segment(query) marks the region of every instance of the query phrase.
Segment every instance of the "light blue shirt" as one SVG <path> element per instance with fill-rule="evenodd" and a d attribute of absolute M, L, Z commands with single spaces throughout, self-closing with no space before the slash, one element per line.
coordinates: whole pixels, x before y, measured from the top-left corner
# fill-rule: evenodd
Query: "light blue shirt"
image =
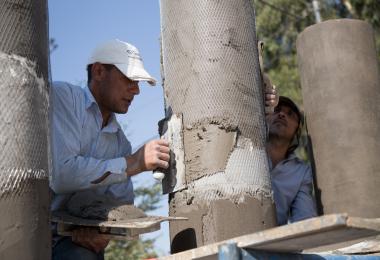
<path fill-rule="evenodd" d="M 50 182 L 51 189 L 55 192 L 52 204 L 52 210 L 62 208 L 68 199 L 76 192 L 87 192 L 102 196 L 115 205 L 132 204 L 134 199 L 132 182 L 125 172 L 127 167 L 125 157 L 131 153 L 131 147 L 114 115 L 110 119 L 107 125 L 102 129 L 102 116 L 99 108 L 89 88 L 82 88 L 63 82 L 54 82 L 50 92 L 51 153 L 53 167 Z M 107 172 L 111 173 L 105 180 L 98 184 L 90 183 L 102 176 Z"/>
<path fill-rule="evenodd" d="M 277 218 L 277 225 L 283 225 L 289 222 L 294 222 L 317 216 L 314 200 L 312 194 L 312 173 L 310 165 L 303 162 L 292 153 L 289 157 L 276 165 L 271 171 L 271 176 L 272 186 L 276 208 Z"/>

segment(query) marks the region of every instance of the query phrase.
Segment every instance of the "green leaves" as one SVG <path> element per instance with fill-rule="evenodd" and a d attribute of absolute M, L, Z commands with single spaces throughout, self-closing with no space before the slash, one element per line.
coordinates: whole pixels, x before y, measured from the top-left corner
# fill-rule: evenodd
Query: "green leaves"
<path fill-rule="evenodd" d="M 155 239 L 138 239 L 140 240 L 124 241 L 120 241 L 112 240 L 106 249 L 105 255 L 105 259 L 110 260 L 137 260 L 158 257 L 154 249 L 154 245 Z M 161 191 L 161 183 L 157 183 L 152 186 L 142 187 L 135 189 L 135 199 L 137 206 L 145 212 L 154 210 L 158 208 L 158 203 L 160 200 L 162 192 Z"/>
<path fill-rule="evenodd" d="M 264 64 L 264 69 L 269 75 L 272 82 L 279 90 L 280 95 L 284 95 L 289 97 L 302 106 L 302 100 L 301 89 L 296 57 L 296 40 L 298 35 L 307 27 L 315 23 L 315 19 L 311 3 L 311 1 L 297 0 L 253 0 L 256 11 L 256 17 L 257 35 L 258 39 L 264 41 L 265 45 L 263 56 Z M 376 41 L 379 60 L 380 60 L 380 0 L 319 0 L 321 15 L 323 20 L 339 18 L 356 18 L 368 21 L 374 27 L 376 34 Z"/>

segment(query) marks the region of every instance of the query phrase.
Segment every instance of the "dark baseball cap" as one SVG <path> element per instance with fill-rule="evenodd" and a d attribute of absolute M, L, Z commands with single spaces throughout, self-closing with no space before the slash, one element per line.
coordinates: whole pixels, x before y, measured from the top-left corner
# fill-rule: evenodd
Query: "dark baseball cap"
<path fill-rule="evenodd" d="M 278 105 L 276 106 L 286 106 L 290 108 L 291 110 L 297 114 L 299 121 L 300 124 L 303 120 L 303 116 L 298 107 L 290 98 L 284 96 L 280 96 L 279 99 Z"/>

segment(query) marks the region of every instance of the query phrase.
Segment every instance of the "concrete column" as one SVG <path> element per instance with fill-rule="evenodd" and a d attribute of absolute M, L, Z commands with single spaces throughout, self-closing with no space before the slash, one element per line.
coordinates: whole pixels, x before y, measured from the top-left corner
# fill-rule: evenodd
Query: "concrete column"
<path fill-rule="evenodd" d="M 48 56 L 47 5 L 46 0 L 0 0 L 0 7 L 0 124 L 0 212 L 0 259 L 51 259 L 50 249 L 49 199 L 48 178 Z"/>
<path fill-rule="evenodd" d="M 321 201 L 324 214 L 346 212 L 352 216 L 369 217 L 380 217 L 380 209 L 378 201 L 380 194 L 380 162 L 379 158 L 380 150 L 379 138 L 380 130 L 380 82 L 379 69 L 375 46 L 374 33 L 370 25 L 364 21 L 344 19 L 327 21 L 307 28 L 300 35 L 297 40 L 297 49 L 304 103 L 309 132 L 311 138 L 316 167 L 316 176 L 318 187 L 321 191 Z"/>
<path fill-rule="evenodd" d="M 271 227 L 276 223 L 269 174 L 269 170 L 265 148 L 266 136 L 264 111 L 255 27 L 255 18 L 254 9 L 250 0 L 192 0 L 161 0 L 163 76 L 167 116 L 174 115 L 182 120 L 180 143 L 175 146 L 184 148 L 184 166 L 179 159 L 172 167 L 176 167 L 177 179 L 174 183 L 179 188 L 170 194 L 170 215 L 188 217 L 189 221 L 174 222 L 170 224 L 170 230 L 172 253 L 177 252 Z M 184 176 L 180 176 L 179 168 L 184 171 Z"/>

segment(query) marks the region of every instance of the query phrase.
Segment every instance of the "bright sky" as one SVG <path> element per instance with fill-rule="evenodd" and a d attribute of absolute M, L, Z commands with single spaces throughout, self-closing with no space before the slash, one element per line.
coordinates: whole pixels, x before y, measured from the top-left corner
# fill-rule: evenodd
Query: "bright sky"
<path fill-rule="evenodd" d="M 140 85 L 140 95 L 136 96 L 127 114 L 119 117 L 119 121 L 125 130 L 125 132 L 133 147 L 140 145 L 157 134 L 157 122 L 164 117 L 163 98 L 163 91 L 161 86 L 160 65 L 160 17 L 158 0 L 113 0 L 109 1 L 99 0 L 49 0 L 49 37 L 54 38 L 59 47 L 51 55 L 51 71 L 53 80 L 65 81 L 82 86 L 86 84 L 86 64 L 92 50 L 99 44 L 111 39 L 116 38 L 129 42 L 138 48 L 143 58 L 146 70 L 159 81 L 156 87 L 151 87 L 145 83 Z M 169 250 L 168 224 L 161 224 L 161 231 L 151 233 L 155 237 L 159 237 L 156 244 L 158 252 L 167 255 Z M 133 179 L 135 186 L 154 182 L 151 173 L 143 173 Z M 168 208 L 166 195 L 161 201 L 162 207 L 159 211 L 150 213 L 157 215 L 167 215 Z"/>

